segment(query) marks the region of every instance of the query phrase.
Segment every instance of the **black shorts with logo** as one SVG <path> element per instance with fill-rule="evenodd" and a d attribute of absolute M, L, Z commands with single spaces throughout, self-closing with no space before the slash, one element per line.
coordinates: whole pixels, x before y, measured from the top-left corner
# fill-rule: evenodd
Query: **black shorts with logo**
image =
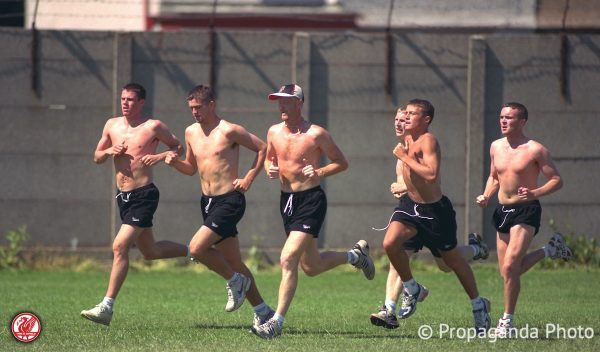
<path fill-rule="evenodd" d="M 225 194 L 216 196 L 207 196 L 203 195 L 201 198 L 202 214 L 204 221 L 204 225 L 209 228 L 224 239 L 228 237 L 235 237 L 238 233 L 237 224 L 242 218 L 245 212 L 246 202 L 244 194 L 236 190 Z"/>
<path fill-rule="evenodd" d="M 493 215 L 493 223 L 497 231 L 501 233 L 510 233 L 510 228 L 516 225 L 523 224 L 529 225 L 535 228 L 535 234 L 538 233 L 541 221 L 542 208 L 539 200 L 535 200 L 507 205 L 503 205 L 499 204 L 496 208 Z"/>
<path fill-rule="evenodd" d="M 152 222 L 154 213 L 157 209 L 159 201 L 159 189 L 152 183 L 133 190 L 125 192 L 117 191 L 117 195 L 116 197 L 119 208 L 121 220 L 123 224 L 128 224 L 136 227 L 145 228 L 149 228 L 153 226 Z"/>
<path fill-rule="evenodd" d="M 280 213 L 282 217 L 286 235 L 289 235 L 291 231 L 297 231 L 310 234 L 315 238 L 318 238 L 318 235 L 324 221 L 327 209 L 327 199 L 322 187 L 318 186 L 307 190 L 296 192 L 281 192 L 280 203 Z"/>
<path fill-rule="evenodd" d="M 418 251 L 424 246 L 430 249 L 434 256 L 440 257 L 439 251 L 447 251 L 457 247 L 457 232 L 456 215 L 451 202 L 445 195 L 437 202 L 424 204 L 416 203 L 410 199 L 407 193 L 401 197 L 392 217 L 392 221 L 397 221 L 416 228 L 417 232 L 415 236 L 404 243 L 404 248 L 408 250 Z"/>

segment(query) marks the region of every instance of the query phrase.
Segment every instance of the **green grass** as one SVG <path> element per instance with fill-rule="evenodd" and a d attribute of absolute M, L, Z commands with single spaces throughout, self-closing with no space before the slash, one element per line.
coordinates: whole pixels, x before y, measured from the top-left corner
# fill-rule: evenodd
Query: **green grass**
<path fill-rule="evenodd" d="M 36 271 L 14 272 L 0 271 L 0 350 L 5 351 L 332 351 L 437 351 L 498 349 L 504 351 L 600 351 L 600 293 L 599 271 L 551 270 L 533 270 L 524 276 L 517 314 L 517 327 L 539 328 L 539 338 L 493 341 L 486 339 L 471 341 L 449 336 L 439 336 L 439 325 L 444 324 L 457 328 L 467 328 L 472 326 L 471 306 L 455 276 L 427 269 L 414 272 L 417 280 L 430 288 L 430 294 L 426 301 L 419 304 L 417 313 L 392 331 L 372 326 L 367 318 L 382 303 L 385 283 L 385 273 L 380 272 L 373 282 L 366 281 L 360 273 L 337 270 L 312 278 L 302 275 L 295 299 L 286 318 L 283 336 L 273 341 L 261 340 L 248 332 L 252 319 L 251 307 L 247 302 L 237 312 L 225 313 L 224 308 L 226 298 L 224 281 L 212 273 L 183 270 L 151 271 L 131 271 L 115 305 L 115 314 L 110 328 L 95 324 L 80 317 L 79 312 L 96 304 L 103 297 L 109 273 L 93 272 L 82 273 L 66 271 L 60 272 Z M 494 266 L 477 264 L 474 269 L 482 295 L 491 298 L 494 324 L 502 312 L 502 282 Z M 33 311 L 42 319 L 43 334 L 31 344 L 18 343 L 9 332 L 12 317 L 19 311 Z M 546 337 L 546 324 L 557 324 L 565 328 L 589 327 L 594 329 L 594 339 Z M 268 303 L 275 305 L 280 275 L 275 272 L 255 275 L 260 289 Z M 434 337 L 429 340 L 420 340 L 417 331 L 425 323 L 434 329 Z"/>

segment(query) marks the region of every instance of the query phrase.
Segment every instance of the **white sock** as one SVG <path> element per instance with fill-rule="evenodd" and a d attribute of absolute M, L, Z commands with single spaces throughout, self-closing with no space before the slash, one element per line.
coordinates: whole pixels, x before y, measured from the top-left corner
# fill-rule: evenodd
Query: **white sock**
<path fill-rule="evenodd" d="M 107 306 L 112 310 L 114 303 L 114 299 L 109 297 L 105 296 L 102 302 L 102 304 L 106 305 Z"/>
<path fill-rule="evenodd" d="M 551 257 L 556 252 L 556 248 L 555 247 L 550 245 L 551 244 L 546 244 L 548 245 L 544 245 L 542 248 L 544 252 L 545 257 Z"/>
<path fill-rule="evenodd" d="M 263 301 L 263 302 L 253 307 L 254 312 L 258 315 L 260 316 L 264 316 L 268 313 L 270 309 L 268 305 Z"/>
<path fill-rule="evenodd" d="M 483 308 L 484 307 L 484 303 L 480 296 L 475 297 L 477 298 L 471 299 L 471 302 L 472 308 L 475 312 L 475 310 L 479 310 Z"/>
<path fill-rule="evenodd" d="M 186 257 L 189 258 L 191 259 L 189 260 L 193 260 L 193 258 L 191 256 L 189 246 L 186 246 L 187 250 L 187 252 Z"/>
<path fill-rule="evenodd" d="M 513 314 L 503 313 L 503 318 L 501 319 L 508 320 L 512 321 L 513 319 Z"/>
<path fill-rule="evenodd" d="M 396 312 L 396 303 L 395 301 L 386 299 L 384 304 L 387 310 L 394 313 Z"/>
<path fill-rule="evenodd" d="M 347 252 L 347 259 L 348 263 L 352 264 L 356 264 L 358 262 L 359 258 L 358 254 L 356 253 L 352 250 L 351 250 Z"/>
<path fill-rule="evenodd" d="M 285 319 L 284 316 L 281 315 L 277 313 L 275 313 L 272 319 L 276 320 L 280 326 L 284 326 L 283 325 Z"/>
<path fill-rule="evenodd" d="M 404 289 L 411 295 L 413 295 L 417 293 L 419 289 L 418 284 L 414 279 L 415 278 L 413 278 L 409 280 L 404 282 Z"/>
<path fill-rule="evenodd" d="M 473 250 L 474 253 L 472 258 L 474 258 L 474 257 L 479 255 L 480 253 L 481 247 L 477 245 L 470 245 L 470 246 Z"/>

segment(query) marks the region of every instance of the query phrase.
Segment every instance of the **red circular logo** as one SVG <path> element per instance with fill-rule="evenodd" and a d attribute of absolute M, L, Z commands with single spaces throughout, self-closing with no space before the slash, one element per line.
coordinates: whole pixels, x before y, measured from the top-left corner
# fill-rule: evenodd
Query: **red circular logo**
<path fill-rule="evenodd" d="M 15 338 L 20 341 L 28 343 L 34 341 L 39 335 L 41 331 L 41 323 L 37 316 L 32 313 L 25 312 L 19 314 L 13 318 L 11 326 L 12 333 Z"/>

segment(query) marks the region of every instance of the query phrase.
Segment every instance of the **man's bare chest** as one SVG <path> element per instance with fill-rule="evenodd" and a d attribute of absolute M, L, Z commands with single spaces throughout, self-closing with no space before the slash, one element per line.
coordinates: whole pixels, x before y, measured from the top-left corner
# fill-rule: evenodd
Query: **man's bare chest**
<path fill-rule="evenodd" d="M 288 159 L 294 158 L 298 156 L 307 155 L 313 152 L 317 147 L 315 139 L 310 136 L 302 135 L 294 135 L 288 136 L 282 135 L 273 142 L 274 149 L 277 154 L 279 158 Z"/>
<path fill-rule="evenodd" d="M 516 150 L 512 150 L 508 149 L 496 154 L 494 158 L 494 165 L 496 169 L 499 174 L 512 173 L 518 173 L 516 174 L 524 173 L 528 171 L 537 167 L 535 161 L 531 155 L 525 151 Z"/>
<path fill-rule="evenodd" d="M 191 144 L 192 149 L 195 155 L 201 159 L 217 157 L 225 157 L 235 151 L 237 144 L 227 138 L 221 134 L 218 134 L 214 136 L 196 136 Z"/>

